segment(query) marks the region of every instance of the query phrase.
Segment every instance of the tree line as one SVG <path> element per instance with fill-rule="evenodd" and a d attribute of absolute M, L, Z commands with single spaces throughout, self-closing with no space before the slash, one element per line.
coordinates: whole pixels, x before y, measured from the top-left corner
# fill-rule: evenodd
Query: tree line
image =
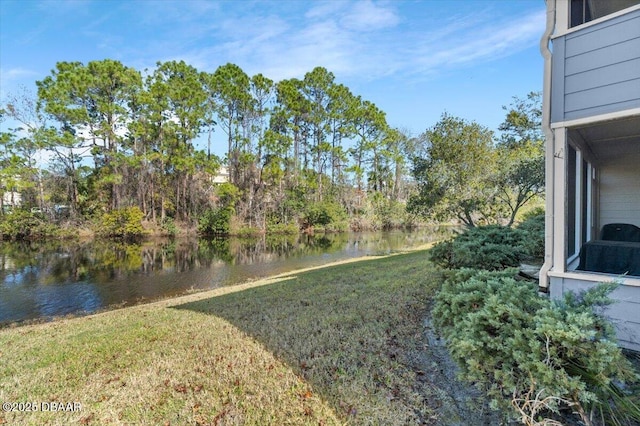
<path fill-rule="evenodd" d="M 440 123 L 416 138 L 388 124 L 384 112 L 371 102 L 353 93 L 330 72 L 318 66 L 300 79 L 293 78 L 275 82 L 261 74 L 250 76 L 231 62 L 209 74 L 181 61 L 158 62 L 154 70 L 140 71 L 110 59 L 88 62 L 59 62 L 49 76 L 38 82 L 36 99 L 26 93 L 10 95 L 0 110 L 1 116 L 21 124 L 0 134 L 0 216 L 15 194 L 20 193 L 23 207 L 55 218 L 55 207 L 63 206 L 66 219 L 77 223 L 136 208 L 135 217 L 166 228 L 176 221 L 191 225 L 200 223 L 203 230 L 228 232 L 233 226 L 257 229 L 337 224 L 338 228 L 385 227 L 403 224 L 420 215 L 443 219 L 442 202 L 456 203 L 443 195 L 444 187 L 456 191 L 471 182 L 468 167 L 456 168 L 438 159 L 438 150 L 463 155 L 448 161 L 461 165 L 470 158 L 489 165 L 496 157 L 493 131 L 444 114 Z M 534 135 L 518 134 L 535 128 L 535 93 L 524 100 L 516 99 L 505 121 L 501 149 L 508 147 L 514 160 L 491 171 L 493 182 L 480 182 L 488 196 L 483 201 L 464 199 L 457 204 L 468 206 L 453 215 L 469 224 L 482 215 L 483 207 L 505 197 L 514 217 L 520 203 L 528 201 L 530 189 L 522 200 L 512 200 L 518 185 L 512 168 L 522 169 L 524 149 L 535 150 Z M 212 153 L 213 132 L 225 135 L 224 159 Z M 224 166 L 229 181 L 221 185 L 213 182 Z M 438 133 L 451 143 L 438 148 Z M 46 167 L 36 159 L 46 151 Z M 480 191 L 476 184 L 465 191 Z M 432 179 L 440 179 L 437 189 Z"/>

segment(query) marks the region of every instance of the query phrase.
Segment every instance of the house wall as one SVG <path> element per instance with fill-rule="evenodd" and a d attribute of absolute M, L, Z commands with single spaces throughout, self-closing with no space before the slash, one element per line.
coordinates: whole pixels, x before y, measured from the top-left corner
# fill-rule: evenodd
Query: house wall
<path fill-rule="evenodd" d="M 6 206 L 20 206 L 22 202 L 22 200 L 21 193 L 17 192 L 8 191 L 3 194 L 3 205 Z"/>
<path fill-rule="evenodd" d="M 634 108 L 640 108 L 640 42 L 640 8 L 630 12 L 553 39 L 551 106 L 551 122 L 558 122 L 576 119 Z"/>
<path fill-rule="evenodd" d="M 640 164 L 640 152 L 634 155 L 626 157 L 624 162 L 612 164 L 605 164 L 600 167 L 600 177 L 599 192 L 600 196 L 599 205 L 599 230 L 604 225 L 610 223 L 629 223 L 640 227 L 640 169 L 637 164 Z"/>
<path fill-rule="evenodd" d="M 604 312 L 605 316 L 610 319 L 614 326 L 616 331 L 616 336 L 620 345 L 625 348 L 637 351 L 640 351 L 640 286 L 621 285 L 609 296 L 617 302 L 607 307 Z M 559 299 L 567 291 L 579 292 L 584 291 L 598 284 L 599 280 L 597 278 L 589 281 L 581 279 L 562 277 L 551 277 L 551 285 L 550 289 L 552 298 Z M 603 275 L 601 281 L 611 281 L 611 277 Z"/>
<path fill-rule="evenodd" d="M 212 179 L 212 183 L 219 184 L 229 182 L 229 172 L 227 167 L 223 166 L 221 166 L 217 174 Z"/>

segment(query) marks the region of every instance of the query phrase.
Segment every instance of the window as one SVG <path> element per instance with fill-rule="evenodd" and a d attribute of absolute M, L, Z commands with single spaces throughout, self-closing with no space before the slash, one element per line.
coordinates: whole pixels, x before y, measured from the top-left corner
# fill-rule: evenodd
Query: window
<path fill-rule="evenodd" d="M 570 28 L 586 23 L 599 18 L 619 11 L 632 6 L 640 4 L 640 0 L 570 0 Z"/>

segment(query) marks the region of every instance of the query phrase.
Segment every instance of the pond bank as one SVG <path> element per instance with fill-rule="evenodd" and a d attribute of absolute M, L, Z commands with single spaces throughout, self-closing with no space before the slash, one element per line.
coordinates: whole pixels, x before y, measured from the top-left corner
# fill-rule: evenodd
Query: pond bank
<path fill-rule="evenodd" d="M 27 424 L 123 424 L 208 424 L 223 423 L 266 424 L 456 424 L 451 412 L 459 411 L 448 395 L 451 386 L 439 378 L 441 352 L 433 352 L 425 333 L 424 318 L 428 316 L 430 300 L 440 283 L 441 275 L 430 263 L 424 250 L 384 257 L 346 260 L 340 264 L 292 272 L 270 278 L 80 318 L 0 330 L 0 401 L 81 402 L 82 410 L 74 412 L 1 413 L 0 422 Z"/>
<path fill-rule="evenodd" d="M 391 253 L 426 244 L 443 235 L 435 230 L 424 230 L 419 232 L 392 232 L 336 234 L 311 236 L 303 235 L 249 239 L 228 238 L 220 239 L 163 239 L 134 243 L 97 240 L 78 243 L 61 242 L 39 243 L 0 243 L 0 326 L 13 322 L 45 321 L 61 316 L 90 314 L 114 307 L 122 307 L 240 283 L 307 267 L 327 264 L 340 260 L 370 255 Z"/>

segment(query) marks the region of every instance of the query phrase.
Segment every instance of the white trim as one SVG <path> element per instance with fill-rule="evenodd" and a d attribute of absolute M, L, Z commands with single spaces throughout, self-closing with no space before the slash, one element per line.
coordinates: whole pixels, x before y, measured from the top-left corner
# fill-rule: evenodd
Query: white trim
<path fill-rule="evenodd" d="M 583 242 L 582 241 L 582 233 L 583 225 L 582 208 L 583 202 L 582 198 L 583 190 L 583 158 L 581 150 L 576 150 L 576 168 L 575 166 L 576 173 L 575 180 L 576 178 L 575 197 L 575 233 L 574 237 L 575 241 L 575 253 L 570 255 L 578 255 Z"/>
<path fill-rule="evenodd" d="M 564 128 L 555 133 L 553 144 L 553 169 L 554 173 L 553 178 L 553 229 L 555 233 L 553 236 L 553 256 L 552 269 L 560 268 L 563 272 L 566 267 L 566 237 L 567 233 L 566 228 L 566 214 L 565 210 L 566 202 L 565 196 L 566 192 L 566 160 L 568 143 L 566 130 Z"/>
<path fill-rule="evenodd" d="M 569 28 L 569 3 L 565 0 L 560 0 L 561 5 L 557 13 L 557 17 L 562 19 L 557 19 L 557 22 L 562 22 L 563 26 L 558 25 L 556 28 L 557 30 L 551 37 L 552 40 L 590 27 L 615 18 L 635 11 L 640 9 L 640 4 L 626 8 L 590 21 L 571 28 Z M 564 4 L 565 8 L 561 8 Z"/>
<path fill-rule="evenodd" d="M 550 128 L 551 116 L 551 70 L 552 54 L 549 45 L 556 22 L 556 0 L 547 0 L 546 11 L 546 27 L 540 41 L 540 51 L 544 61 L 543 84 L 542 119 L 542 127 L 545 137 L 545 189 L 546 193 L 545 200 L 545 248 L 544 261 L 539 274 L 539 288 L 549 289 L 549 281 L 547 272 L 553 267 L 554 254 L 554 238 L 555 192 L 554 188 L 555 178 L 555 154 L 555 142 L 554 131 Z"/>
<path fill-rule="evenodd" d="M 576 252 L 567 259 L 567 266 L 566 270 L 570 270 L 574 269 L 578 266 L 577 263 L 578 263 L 577 261 L 575 265 L 573 264 L 579 257 L 579 253 L 580 249 L 578 248 Z"/>
<path fill-rule="evenodd" d="M 593 199 L 592 195 L 593 187 L 592 183 L 593 175 L 593 167 L 587 160 L 587 182 L 586 195 L 587 193 L 586 208 L 587 212 L 586 217 L 586 240 L 584 243 L 591 241 L 592 237 L 593 219 Z"/>
<path fill-rule="evenodd" d="M 566 34 L 569 28 L 569 8 L 570 8 L 568 0 L 557 0 L 557 4 L 555 6 L 555 11 L 556 15 L 555 20 L 556 27 L 554 32 L 551 36 L 552 41 L 556 37 Z"/>
<path fill-rule="evenodd" d="M 617 275 L 584 271 L 559 272 L 559 271 L 552 270 L 548 272 L 549 277 L 568 279 L 572 279 L 590 282 L 620 282 L 622 285 L 636 287 L 640 287 L 640 277 L 632 277 L 624 275 Z"/>

